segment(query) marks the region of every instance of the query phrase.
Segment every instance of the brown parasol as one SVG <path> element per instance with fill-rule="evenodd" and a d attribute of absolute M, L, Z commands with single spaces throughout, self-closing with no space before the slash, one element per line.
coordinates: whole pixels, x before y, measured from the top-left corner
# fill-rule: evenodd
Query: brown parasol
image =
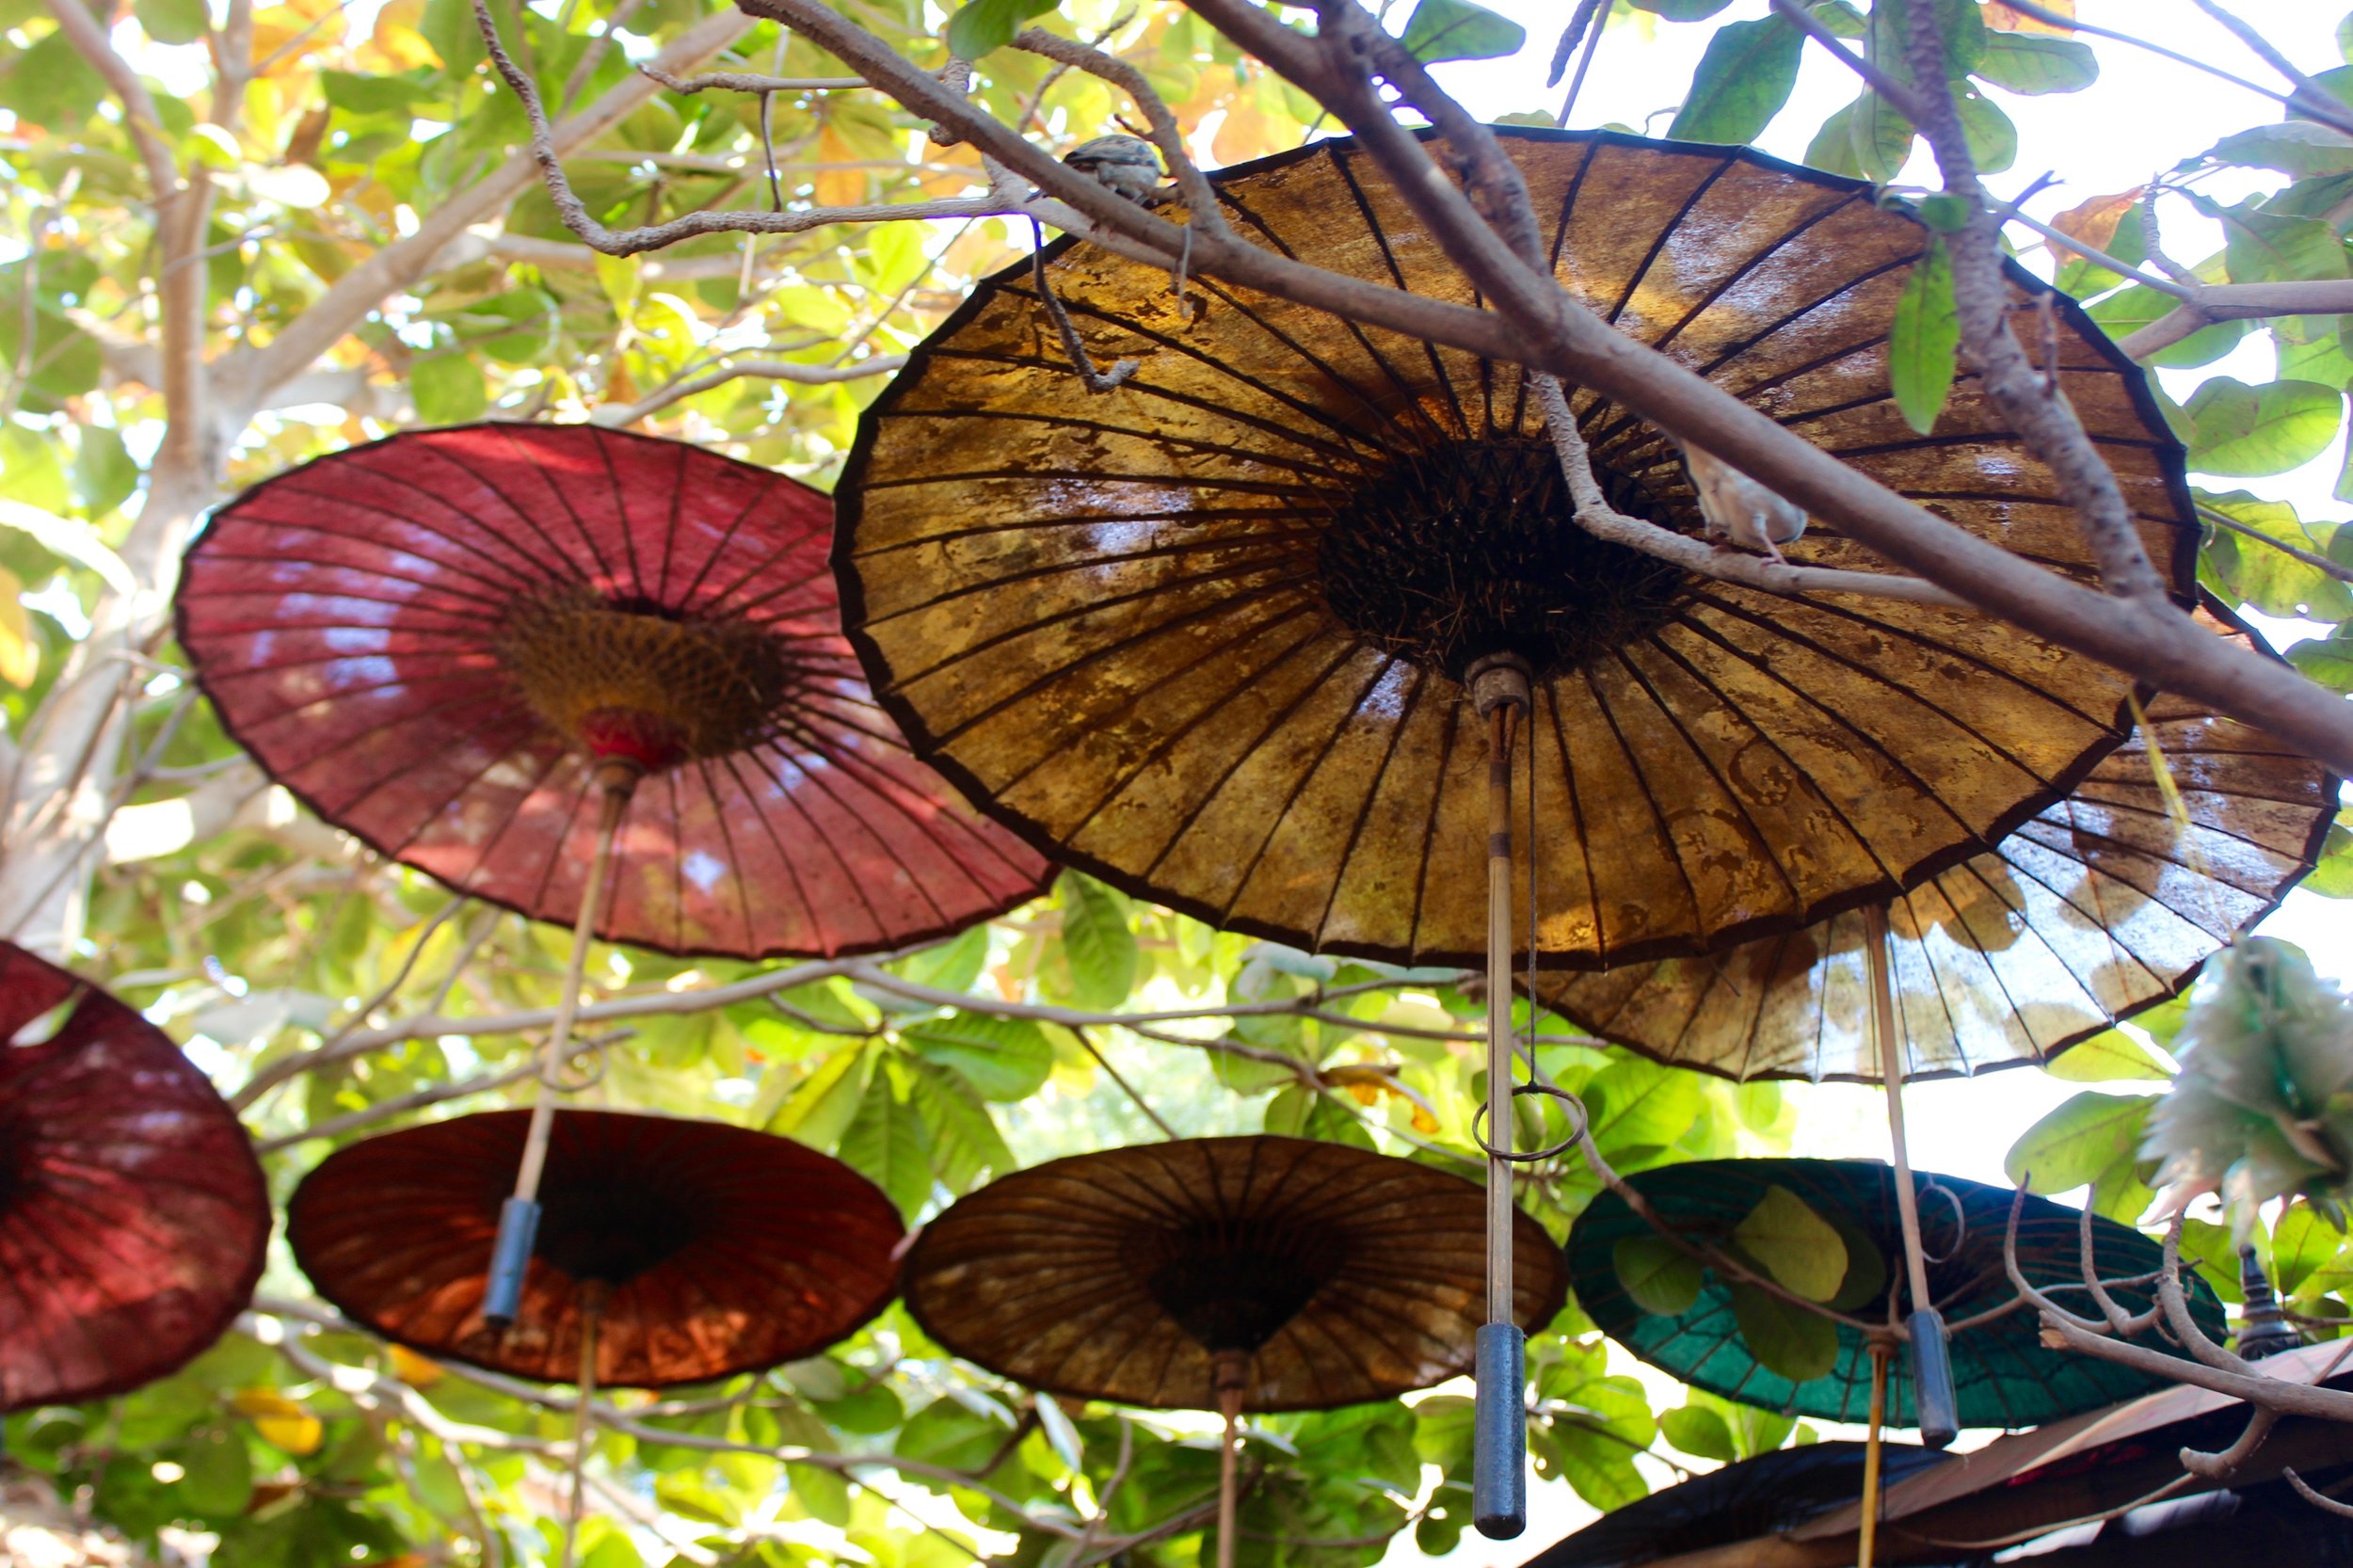
<path fill-rule="evenodd" d="M 2267 915 L 2313 867 L 2335 814 L 2338 779 L 2257 731 L 2185 699 L 2162 695 L 2146 707 L 2147 726 L 2076 787 L 2002 843 L 1892 900 L 1889 950 L 1902 1079 L 1954 1077 L 2051 1059 L 2062 1050 L 2185 989 L 2206 958 Z M 1735 1078 L 1881 1082 L 1862 911 L 1705 957 L 1666 960 L 1603 972 L 1541 974 L 1541 1000 L 1582 1029 L 1667 1063 Z M 2200 616 L 2213 631 L 2261 646 L 2225 612 L 2211 604 Z M 2153 749 L 2171 780 L 2179 815 L 2153 764 Z"/>
<path fill-rule="evenodd" d="M 1512 888 L 1532 886 L 1529 949 L 1581 970 L 1707 952 L 1876 904 L 1995 844 L 2080 781 L 2128 731 L 2128 678 L 1981 616 L 1915 601 L 1833 594 L 1781 599 L 1671 566 L 1577 528 L 1535 394 L 1517 369 L 1213 281 L 1194 281 L 1188 309 L 1155 267 L 1065 240 L 1047 270 L 1096 360 L 1136 361 L 1125 382 L 1097 396 L 1072 372 L 1025 264 L 986 281 L 869 410 L 839 491 L 844 618 L 878 696 L 924 756 L 1028 840 L 1119 886 L 1221 925 L 1334 952 L 1513 969 Z M 2026 557 L 2089 581 L 2096 568 L 2057 486 L 1965 376 L 1931 436 L 1911 430 L 1889 391 L 1888 324 L 1929 232 L 1865 185 L 1734 150 L 1503 128 L 1564 286 L 1632 338 L 1657 347 L 1894 489 Z M 1218 175 L 1227 220 L 1270 248 L 1424 296 L 1471 305 L 1477 294 L 1358 148 L 1331 140 Z M 2175 443 L 2138 372 L 2063 299 L 2048 316 L 2061 387 L 2123 488 L 2150 552 L 2187 603 L 2198 536 Z M 1615 507 L 1686 535 L 1702 531 L 1696 488 L 1672 442 L 1634 413 L 1577 388 L 1569 402 Z M 1508 1366 L 1508 1158 L 1491 1148 L 1496 1366 Z M 1786 553 L 1811 566 L 1888 568 L 1819 524 Z M 1490 985 L 1490 1100 L 1509 1095 L 1509 986 Z M 1516 1534 L 1518 1505 L 1480 1506 L 1482 1530 Z M 1512 843 L 1513 821 L 1539 821 L 1541 858 Z M 1496 1387 L 1490 1420 L 1509 1423 L 1520 1394 Z M 2021 307 L 2049 290 L 2013 272 Z"/>
<path fill-rule="evenodd" d="M 1036 896 L 1049 870 L 1041 858 L 956 798 L 875 707 L 842 637 L 826 556 L 831 504 L 794 480 L 680 443 L 586 426 L 488 424 L 410 433 L 329 456 L 254 487 L 215 514 L 189 552 L 178 600 L 178 634 L 226 729 L 326 820 L 468 894 L 575 928 L 571 960 L 542 1062 L 540 1108 L 514 1180 L 516 1210 L 501 1230 L 491 1317 L 511 1319 L 559 1076 L 567 1059 L 589 937 L 743 958 L 875 952 L 942 936 Z"/>
<path fill-rule="evenodd" d="M 121 1393 L 170 1373 L 215 1343 L 246 1304 L 261 1272 L 272 1222 L 266 1185 L 246 1132 L 218 1093 L 168 1038 L 123 1003 L 11 943 L 0 942 L 0 1414 L 43 1404 L 73 1403 Z"/>
<path fill-rule="evenodd" d="M 1328 1408 L 1394 1396 L 1468 1370 L 1464 1350 L 1481 1311 L 1483 1201 L 1476 1185 L 1428 1166 L 1340 1144 L 1275 1135 L 1182 1140 L 1058 1160 L 1008 1176 L 964 1198 L 920 1231 L 905 1260 L 904 1296 L 920 1326 L 951 1352 L 1042 1391 L 1158 1408 L 1215 1409 L 1225 1415 L 1218 1562 L 1230 1568 L 1234 1529 L 1236 1433 L 1241 1413 Z M 1567 1274 L 1561 1254 L 1534 1221 L 1514 1211 L 1519 1239 L 1513 1306 L 1517 1324 L 1541 1329 L 1564 1304 Z"/>
<path fill-rule="evenodd" d="M 569 1111 L 555 1113 L 543 1179 L 545 1210 L 522 1286 L 522 1313 L 503 1329 L 486 1316 L 491 1244 L 532 1117 L 513 1110 L 422 1125 L 343 1147 L 305 1176 L 288 1204 L 288 1236 L 296 1259 L 323 1298 L 384 1338 L 436 1355 L 544 1383 L 573 1378 L 579 1388 L 570 1522 L 576 1528 L 593 1389 L 701 1383 L 811 1355 L 854 1332 L 891 1299 L 902 1221 L 888 1198 L 848 1166 L 789 1140 L 728 1125 L 642 1114 Z"/>

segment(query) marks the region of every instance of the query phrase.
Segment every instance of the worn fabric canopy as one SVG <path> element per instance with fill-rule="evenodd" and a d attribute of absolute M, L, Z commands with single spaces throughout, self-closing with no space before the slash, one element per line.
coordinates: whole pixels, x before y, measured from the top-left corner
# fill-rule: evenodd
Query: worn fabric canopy
<path fill-rule="evenodd" d="M 968 1195 L 922 1229 L 906 1258 L 904 1288 L 908 1307 L 926 1333 L 953 1353 L 1028 1385 L 1067 1396 L 1160 1408 L 1216 1409 L 1211 1360 L 1220 1352 L 1248 1354 L 1242 1410 L 1319 1409 L 1391 1397 L 1468 1370 L 1472 1335 L 1484 1308 L 1483 1194 L 1474 1183 L 1427 1166 L 1332 1143 L 1267 1135 L 1186 1140 L 1062 1159 L 1010 1175 Z M 1549 1321 L 1566 1300 L 1561 1254 L 1534 1221 L 1520 1214 L 1513 1295 L 1516 1320 L 1532 1330 Z"/>
<path fill-rule="evenodd" d="M 1944 1077 L 2040 1062 L 2185 988 L 2209 956 L 2265 917 L 2314 865 L 2336 813 L 2339 782 L 2327 769 L 2248 727 L 2181 697 L 2160 695 L 2145 709 L 2149 722 L 2063 800 L 2045 809 L 2001 844 L 1891 901 L 1891 956 L 1905 1078 Z M 1668 1063 L 1734 1077 L 1879 1081 L 1881 1067 L 1869 1032 L 1865 918 L 1855 911 L 1709 956 L 1668 960 L 1601 973 L 1539 972 L 1541 1000 L 1580 1028 Z M 2201 613 L 2210 629 L 2260 647 L 2254 635 L 2213 603 Z M 2178 819 L 2150 754 L 2153 748 L 2179 795 Z"/>
<path fill-rule="evenodd" d="M 556 1113 L 541 1196 L 544 1208 L 515 1327 L 500 1333 L 481 1318 L 493 1235 L 522 1148 L 529 1114 L 516 1110 L 425 1124 L 345 1146 L 311 1172 L 288 1203 L 288 1235 L 297 1261 L 322 1296 L 375 1333 L 423 1352 L 538 1381 L 571 1382 L 579 1366 L 585 1291 L 598 1287 L 597 1384 L 650 1387 L 702 1382 L 808 1356 L 856 1331 L 891 1299 L 902 1220 L 886 1195 L 845 1164 L 788 1140 L 724 1124 L 642 1114 L 565 1110 Z"/>
<path fill-rule="evenodd" d="M 1648 1561 L 1736 1544 L 1787 1529 L 1853 1501 L 1863 1482 L 1865 1444 L 1830 1440 L 1764 1453 L 1668 1487 L 1615 1510 L 1529 1559 L 1523 1568 L 1630 1568 Z M 1947 1455 L 1913 1445 L 1892 1444 L 1881 1447 L 1882 1475 L 1892 1482 L 1949 1461 Z"/>
<path fill-rule="evenodd" d="M 492 424 L 405 434 L 323 458 L 259 485 L 216 512 L 189 552 L 178 603 L 180 640 L 229 731 L 268 770 L 327 820 L 466 893 L 560 923 L 576 919 L 597 827 L 600 762 L 642 771 L 622 821 L 597 935 L 669 952 L 753 957 L 884 950 L 947 934 L 1034 896 L 1048 872 L 1042 858 L 973 811 L 908 749 L 872 699 L 840 634 L 833 581 L 824 567 L 832 513 L 826 498 L 793 480 L 681 443 L 585 426 Z"/>
<path fill-rule="evenodd" d="M 1060 348 L 1026 265 L 989 279 L 869 409 L 838 494 L 844 618 L 877 693 L 925 756 L 1035 846 L 1206 920 L 1298 945 L 1401 961 L 1474 962 L 1487 936 L 1484 877 L 1442 870 L 1487 843 L 1486 735 L 1460 683 L 1470 661 L 1513 653 L 1534 667 L 1535 705 L 1515 781 L 1515 818 L 1537 811 L 1539 943 L 1553 964 L 1590 968 L 1713 950 L 1884 898 L 1994 844 L 2079 781 L 2128 730 L 2124 677 L 1979 615 L 1855 595 L 1781 599 L 1690 574 L 1580 530 L 1519 370 L 1218 282 L 1194 280 L 1181 307 L 1163 270 L 1065 240 L 1047 269 L 1096 360 L 1138 365 L 1114 392 L 1090 394 Z M 1913 433 L 1889 396 L 1888 323 L 1929 232 L 1865 185 L 1723 149 L 1503 128 L 1566 288 L 1632 338 L 1657 346 L 1870 476 L 2025 557 L 2086 579 L 2094 568 L 2055 482 L 1964 376 L 1932 436 Z M 1430 299 L 1474 304 L 1474 292 L 1353 142 L 1334 139 L 1216 175 L 1226 218 L 1261 245 Z M 2187 603 L 2197 536 L 2176 445 L 2135 368 L 2067 301 L 2053 304 L 2061 385 L 2123 486 L 2150 552 Z M 1689 474 L 1660 431 L 1589 390 L 1570 397 L 1614 504 L 1673 530 L 1701 527 Z M 1887 569 L 1820 521 L 1788 553 L 1810 565 Z M 2047 290 L 2015 272 L 2020 305 Z"/>
<path fill-rule="evenodd" d="M 1930 1302 L 1954 1327 L 1950 1354 L 1961 1423 L 1972 1427 L 2028 1427 L 2075 1415 L 2167 1385 L 2163 1380 L 2107 1362 L 2042 1347 L 2036 1315 L 2019 1310 L 1974 1326 L 1965 1320 L 2016 1300 L 2002 1257 L 2012 1192 L 1959 1177 L 1916 1176 Z M 1569 1269 L 1577 1299 L 1600 1328 L 1641 1358 L 1690 1384 L 1744 1403 L 1828 1419 L 1863 1422 L 1868 1415 L 1872 1369 L 1865 1335 L 1839 1323 L 1835 1364 L 1828 1374 L 1799 1384 L 1765 1367 L 1743 1336 L 1734 1289 L 1710 1270 L 1691 1307 L 1673 1315 L 1652 1315 L 1635 1302 L 1619 1272 L 1619 1243 L 1657 1234 L 1620 1195 L 1605 1190 L 1578 1221 L 1568 1244 Z M 1773 1187 L 1782 1188 L 1849 1238 L 1849 1267 L 1878 1270 L 1877 1291 L 1842 1308 L 1865 1322 L 1887 1321 L 1889 1289 L 1900 1288 L 1904 1269 L 1893 1169 L 1876 1162 L 1787 1159 L 1701 1160 L 1660 1167 L 1627 1178 L 1630 1185 L 1675 1231 L 1721 1247 Z M 2088 1304 L 2079 1267 L 2078 1212 L 2030 1195 L 2019 1224 L 2019 1258 L 2027 1278 L 2069 1304 Z M 2153 1276 L 2162 1260 L 2158 1243 L 2110 1220 L 2092 1221 L 2101 1279 Z M 1898 1356 L 1887 1384 L 1887 1426 L 1917 1425 L 1909 1362 Z M 2217 1343 L 2226 1336 L 2222 1310 L 2210 1287 L 2193 1273 L 2188 1280 L 2193 1315 Z M 2121 1284 L 2111 1293 L 2126 1312 L 2145 1312 L 2154 1300 L 2147 1285 Z M 2153 1335 L 2140 1342 L 2171 1353 L 2184 1353 Z M 1855 1256 L 1854 1236 L 1877 1256 Z"/>
<path fill-rule="evenodd" d="M 210 1082 L 163 1033 L 125 1004 L 12 944 L 0 941 L 0 1412 L 115 1396 L 168 1374 L 213 1344 L 246 1305 L 263 1267 L 272 1219 L 265 1181 L 245 1129 Z"/>

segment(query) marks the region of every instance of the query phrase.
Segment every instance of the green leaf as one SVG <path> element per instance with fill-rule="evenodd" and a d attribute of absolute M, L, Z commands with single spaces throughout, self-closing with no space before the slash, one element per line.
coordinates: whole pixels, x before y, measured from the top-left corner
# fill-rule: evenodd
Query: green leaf
<path fill-rule="evenodd" d="M 1638 1058 L 1614 1063 L 1591 1078 L 1583 1092 L 1591 1119 L 1591 1134 L 1597 1149 L 1609 1158 L 1623 1150 L 1673 1146 L 1705 1114 L 1705 1090 L 1695 1074 Z"/>
<path fill-rule="evenodd" d="M 2050 1076 L 2064 1081 L 2089 1083 L 2131 1080 L 2167 1080 L 2171 1075 L 2137 1040 L 2118 1030 L 2111 1030 L 2068 1048 L 2045 1064 L 2044 1070 Z"/>
<path fill-rule="evenodd" d="M 1786 103 L 1795 84 L 1801 61 L 1802 34 L 1776 14 L 1760 20 L 1729 24 L 1716 30 L 1695 72 L 1691 86 L 1667 134 L 1670 138 L 1737 145 L 1753 141 Z"/>
<path fill-rule="evenodd" d="M 419 419 L 426 424 L 457 424 L 480 419 L 489 406 L 483 375 L 464 351 L 442 351 L 416 360 L 409 371 L 409 388 Z"/>
<path fill-rule="evenodd" d="M 1000 1101 L 1018 1101 L 1036 1092 L 1052 1070 L 1052 1048 L 1037 1024 L 1025 1020 L 958 1012 L 944 1018 L 927 1021 L 904 1031 L 901 1038 L 924 1060 L 952 1069 L 969 1080 L 984 1098 Z"/>
<path fill-rule="evenodd" d="M 1577 1425 L 1562 1422 L 1549 1429 L 1551 1455 L 1559 1472 L 1582 1500 L 1604 1512 L 1619 1509 L 1648 1496 L 1648 1487 L 1632 1463 L 1632 1453 L 1625 1444 L 1609 1435 Z"/>
<path fill-rule="evenodd" d="M 1973 74 L 1994 86 L 2026 96 L 2080 91 L 2098 80 L 2098 62 L 2090 47 L 2079 41 L 2048 35 L 1989 30 Z"/>
<path fill-rule="evenodd" d="M 2321 857 L 2316 872 L 2301 885 L 2305 890 L 2331 898 L 2353 898 L 2353 808 L 2341 813 L 2325 837 Z"/>
<path fill-rule="evenodd" d="M 2302 1283 L 2335 1256 L 2345 1239 L 2334 1226 L 2320 1218 L 2308 1204 L 2298 1201 L 2287 1208 L 2270 1236 L 2270 1267 L 2275 1286 L 2281 1295 L 2292 1295 Z"/>
<path fill-rule="evenodd" d="M 143 30 L 158 44 L 182 45 L 197 42 L 205 36 L 209 20 L 205 0 L 135 0 L 134 14 Z"/>
<path fill-rule="evenodd" d="M 1663 1237 L 1637 1235 L 1625 1238 L 1614 1244 L 1612 1256 L 1616 1276 L 1631 1300 L 1646 1314 L 1673 1318 L 1690 1309 L 1697 1300 L 1705 1279 L 1701 1265 Z"/>
<path fill-rule="evenodd" d="M 1824 1304 L 1836 1312 L 1854 1313 L 1881 1298 L 1888 1285 L 1888 1264 L 1879 1245 L 1849 1214 L 1834 1212 L 1825 1218 L 1842 1240 L 1848 1264 L 1836 1292 Z"/>
<path fill-rule="evenodd" d="M 1057 901 L 1063 915 L 1061 938 L 1072 978 L 1073 999 L 1080 1007 L 1099 1011 L 1113 1009 L 1125 1000 L 1134 984 L 1139 956 L 1130 923 L 1130 904 L 1125 896 L 1081 873 L 1065 871 L 1057 883 Z"/>
<path fill-rule="evenodd" d="M 1400 39 L 1409 53 L 1425 63 L 1494 58 L 1516 54 L 1527 42 L 1527 32 L 1520 24 L 1466 0 L 1419 0 Z"/>
<path fill-rule="evenodd" d="M 1728 7 L 1732 0 L 1629 0 L 1636 9 L 1651 12 L 1670 22 L 1689 22 L 1705 20 L 1717 14 Z"/>
<path fill-rule="evenodd" d="M 1955 99 L 1969 152 L 1981 173 L 1992 174 L 2007 171 L 2015 164 L 2019 136 L 2014 122 L 1996 104 L 1975 90 L 1956 90 Z"/>
<path fill-rule="evenodd" d="M 1811 1301 L 1826 1302 L 1837 1293 L 1849 1269 L 1848 1250 L 1838 1232 L 1796 1194 L 1774 1183 L 1734 1231 L 1734 1240 L 1781 1286 Z"/>
<path fill-rule="evenodd" d="M 2088 1091 L 2078 1094 L 2034 1124 L 2009 1150 L 2003 1168 L 2009 1180 L 2041 1195 L 2065 1192 L 2094 1182 L 2121 1159 L 2134 1159 L 2153 1099 L 2139 1096 L 2121 1096 Z"/>
<path fill-rule="evenodd" d="M 328 104 L 355 116 L 390 116 L 405 119 L 413 118 L 416 111 L 439 101 L 443 89 L 400 76 L 329 71 L 320 72 L 321 89 Z"/>
<path fill-rule="evenodd" d="M 44 513 L 64 514 L 72 510 L 72 496 L 64 469 L 59 460 L 57 443 L 18 424 L 0 424 L 0 497 L 23 503 Z"/>
<path fill-rule="evenodd" d="M 1729 1292 L 1742 1339 L 1757 1361 L 1769 1370 L 1794 1383 L 1806 1383 L 1827 1375 L 1835 1366 L 1838 1353 L 1837 1327 L 1833 1320 L 1754 1287 L 1737 1283 Z"/>
<path fill-rule="evenodd" d="M 887 1071 L 872 1074 L 856 1113 L 842 1134 L 837 1153 L 845 1161 L 881 1188 L 904 1213 L 911 1217 L 930 1196 L 934 1181 L 923 1126 L 909 1104 L 897 1098 Z"/>
<path fill-rule="evenodd" d="M 2349 15 L 2337 25 L 2336 40 L 2342 56 L 2349 62 L 2353 62 L 2353 15 Z"/>
<path fill-rule="evenodd" d="M 909 1102 L 929 1133 L 929 1157 L 935 1176 L 952 1192 L 960 1194 L 973 1188 L 985 1175 L 1008 1173 L 1018 1165 L 982 1098 L 963 1077 L 927 1063 L 914 1064 Z"/>
<path fill-rule="evenodd" d="M 2353 625 L 2339 625 L 2325 638 L 2305 639 L 2291 646 L 2285 652 L 2290 664 L 2316 682 L 2343 694 L 2353 695 Z M 2341 538 L 2345 536 L 2345 529 L 2336 531 Z"/>
<path fill-rule="evenodd" d="M 2353 616 L 2353 589 L 2329 572 L 2262 541 L 2268 539 L 2353 568 L 2353 532 L 2336 524 L 2306 522 L 2289 503 L 2261 500 L 2243 490 L 2221 493 L 2195 492 L 2200 504 L 2259 535 L 2255 539 L 2215 525 L 2203 548 L 2202 573 L 2236 601 L 2249 603 L 2267 616 L 2306 616 L 2335 622 Z"/>
<path fill-rule="evenodd" d="M 1892 179 L 1910 155 L 1915 130 L 1906 119 L 1867 89 L 1856 102 L 1830 116 L 1810 144 L 1803 159 L 1806 164 L 1849 177 L 1882 183 Z"/>
<path fill-rule="evenodd" d="M 1896 400 L 1908 424 L 1922 436 L 1931 432 L 1948 398 L 1957 369 L 1960 334 L 1949 254 L 1943 235 L 1938 235 L 1925 257 L 1913 266 L 1895 310 L 1889 346 L 1889 371 Z"/>
<path fill-rule="evenodd" d="M 2189 468 L 2200 472 L 2226 476 L 2274 475 L 2300 466 L 2324 453 L 2336 437 L 2342 419 L 2345 394 L 2335 389 L 2308 382 L 2280 381 L 2255 388 L 2228 376 L 2216 376 L 2199 386 L 2185 407 L 2198 433 L 2189 452 Z"/>
<path fill-rule="evenodd" d="M 87 515 L 101 519 L 117 509 L 136 491 L 141 471 L 128 452 L 119 430 L 87 424 L 81 427 L 72 476 L 72 486 Z"/>
<path fill-rule="evenodd" d="M 2249 207 L 2222 208 L 2201 201 L 2199 206 L 2226 224 L 2225 268 L 2230 281 L 2239 283 L 2291 280 L 2333 280 L 2349 276 L 2345 242 L 2331 224 L 2308 216 L 2276 214 Z"/>
<path fill-rule="evenodd" d="M 821 1149 L 832 1147 L 842 1135 L 863 1101 L 873 1052 L 864 1046 L 853 1045 L 837 1051 L 801 1080 L 765 1123 L 766 1129 Z"/>
<path fill-rule="evenodd" d="M 1711 1409 L 1689 1404 L 1661 1413 L 1658 1418 L 1659 1428 L 1671 1445 L 1687 1455 L 1728 1464 L 1738 1458 L 1732 1432 L 1723 1418 Z"/>
<path fill-rule="evenodd" d="M 2219 163 L 2274 169 L 2300 178 L 2353 171 L 2353 138 L 2335 129 L 2311 121 L 2292 120 L 2274 125 L 2264 125 L 2225 137 L 2207 152 L 2206 157 Z"/>
<path fill-rule="evenodd" d="M 1030 18 L 1054 9 L 1058 0 L 971 0 L 951 19 L 946 35 L 949 50 L 956 57 L 974 61 L 1009 42 Z"/>

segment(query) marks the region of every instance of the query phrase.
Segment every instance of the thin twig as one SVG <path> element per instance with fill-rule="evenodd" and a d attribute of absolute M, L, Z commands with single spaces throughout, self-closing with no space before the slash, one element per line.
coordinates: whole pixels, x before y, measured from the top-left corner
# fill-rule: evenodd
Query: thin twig
<path fill-rule="evenodd" d="M 2214 524 L 2274 549 L 2307 566 L 2343 582 L 2353 584 L 2353 568 L 2316 552 L 2293 545 L 2233 518 L 2202 503 L 2197 503 L 2197 511 Z"/>

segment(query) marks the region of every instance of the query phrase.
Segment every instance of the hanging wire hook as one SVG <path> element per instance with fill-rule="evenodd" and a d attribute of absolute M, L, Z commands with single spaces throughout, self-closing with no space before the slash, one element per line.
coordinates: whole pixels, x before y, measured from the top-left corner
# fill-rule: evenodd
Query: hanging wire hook
<path fill-rule="evenodd" d="M 1941 1254 L 1929 1249 L 1925 1241 L 1926 1225 L 1923 1225 L 1922 1257 L 1929 1263 L 1943 1265 L 1956 1256 L 1966 1240 L 1969 1230 L 1965 1208 L 1959 1194 L 1931 1175 L 1923 1179 L 1918 1190 L 1923 1196 L 1933 1194 L 1941 1196 L 1952 1207 L 1956 1234 L 1951 1245 Z"/>

